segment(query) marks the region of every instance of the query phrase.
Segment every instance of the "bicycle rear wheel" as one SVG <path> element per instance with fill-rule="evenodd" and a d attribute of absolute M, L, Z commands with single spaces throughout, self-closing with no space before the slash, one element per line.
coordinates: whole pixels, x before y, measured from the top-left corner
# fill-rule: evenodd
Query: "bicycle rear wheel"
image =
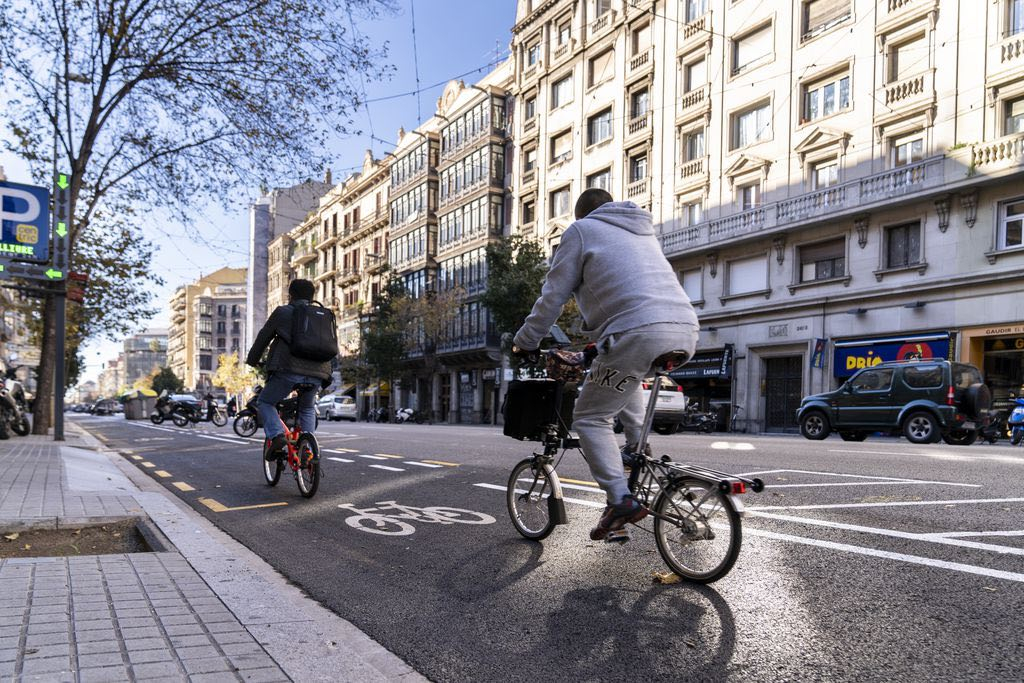
<path fill-rule="evenodd" d="M 297 450 L 300 466 L 295 473 L 298 487 L 302 496 L 310 499 L 317 491 L 321 478 L 321 471 L 318 445 L 316 439 L 310 434 L 302 434 L 299 439 Z"/>
<path fill-rule="evenodd" d="M 661 492 L 654 504 L 655 519 L 654 526 L 655 541 L 660 554 L 671 570 L 683 578 L 700 583 L 710 583 L 724 577 L 736 562 L 741 544 L 741 524 L 739 516 L 731 500 L 717 488 L 716 484 L 692 478 L 684 478 L 676 481 Z"/>
<path fill-rule="evenodd" d="M 548 501 L 553 490 L 552 477 L 557 477 L 551 469 L 536 462 L 534 458 L 526 458 L 517 464 L 513 469 L 507 485 L 507 506 L 512 523 L 518 532 L 525 537 L 532 540 L 540 540 L 548 536 L 556 525 L 556 521 L 552 516 Z"/>

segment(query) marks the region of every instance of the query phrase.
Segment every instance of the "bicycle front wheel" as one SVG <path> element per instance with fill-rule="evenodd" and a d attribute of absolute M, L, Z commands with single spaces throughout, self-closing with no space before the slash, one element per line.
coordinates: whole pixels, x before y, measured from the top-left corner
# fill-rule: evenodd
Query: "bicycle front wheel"
<path fill-rule="evenodd" d="M 302 434 L 297 445 L 297 455 L 300 465 L 295 474 L 301 495 L 306 498 L 311 498 L 317 491 L 321 478 L 321 471 L 318 445 L 314 437 L 310 434 Z"/>
<path fill-rule="evenodd" d="M 654 504 L 654 535 L 659 552 L 670 569 L 683 578 L 700 583 L 710 583 L 724 577 L 736 562 L 741 544 L 741 524 L 738 512 L 729 497 L 718 490 L 717 484 L 685 477 L 673 483 L 660 493 Z"/>
<path fill-rule="evenodd" d="M 527 458 L 518 463 L 514 468 L 510 476 L 507 487 L 507 505 L 512 524 L 521 535 L 532 540 L 540 540 L 547 537 L 554 529 L 556 522 L 552 516 L 548 501 L 553 490 L 553 479 L 558 476 L 549 468 L 536 462 L 534 458 Z"/>

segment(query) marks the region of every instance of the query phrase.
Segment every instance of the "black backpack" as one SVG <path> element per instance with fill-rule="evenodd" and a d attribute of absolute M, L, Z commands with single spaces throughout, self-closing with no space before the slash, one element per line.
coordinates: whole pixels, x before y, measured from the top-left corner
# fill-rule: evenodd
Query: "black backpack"
<path fill-rule="evenodd" d="M 293 357 L 318 362 L 328 361 L 339 355 L 335 315 L 316 301 L 308 305 L 293 305 L 291 333 L 289 352 Z"/>

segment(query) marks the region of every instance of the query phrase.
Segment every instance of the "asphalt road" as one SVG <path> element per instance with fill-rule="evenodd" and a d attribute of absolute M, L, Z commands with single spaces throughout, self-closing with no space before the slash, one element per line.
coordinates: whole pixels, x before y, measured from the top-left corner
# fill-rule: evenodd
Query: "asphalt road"
<path fill-rule="evenodd" d="M 570 453 L 558 468 L 562 478 L 576 481 L 568 491 L 570 522 L 539 544 L 520 539 L 509 522 L 502 492 L 512 465 L 532 450 L 489 427 L 346 423 L 320 424 L 325 476 L 316 498 L 304 500 L 287 472 L 276 489 L 264 485 L 258 439 L 242 440 L 227 428 L 181 429 L 109 418 L 72 417 L 318 599 L 431 678 L 438 681 L 599 680 L 911 680 L 915 681 L 1020 680 L 1024 660 L 1024 449 L 1008 446 L 915 446 L 896 439 L 809 442 L 798 437 L 681 434 L 653 438 L 654 449 L 679 459 L 738 473 L 760 473 L 769 490 L 746 496 L 743 549 L 732 573 L 709 587 L 655 584 L 651 573 L 666 570 L 649 535 L 640 533 L 622 547 L 590 542 L 587 536 L 602 504 L 580 455 Z M 360 509 L 410 516 L 401 536 L 372 533 L 359 526 Z M 465 508 L 470 523 L 443 523 L 416 509 L 434 506 Z"/>

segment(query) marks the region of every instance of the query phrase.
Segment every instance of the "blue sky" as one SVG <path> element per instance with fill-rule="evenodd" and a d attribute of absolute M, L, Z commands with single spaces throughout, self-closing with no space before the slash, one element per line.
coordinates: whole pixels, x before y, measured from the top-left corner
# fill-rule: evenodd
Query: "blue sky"
<path fill-rule="evenodd" d="M 420 88 L 431 85 L 484 66 L 507 54 L 515 12 L 515 0 L 393 0 L 398 12 L 374 22 L 360 24 L 358 29 L 376 43 L 388 42 L 389 49 L 388 62 L 396 68 L 390 81 L 366 83 L 367 99 L 373 99 L 416 90 L 417 86 L 412 34 L 412 9 L 415 13 L 416 42 Z M 243 267 L 247 264 L 248 236 L 248 205 L 257 198 L 258 188 L 251 188 L 237 198 L 236 209 L 227 212 L 212 206 L 206 216 L 218 247 L 216 253 L 206 248 L 196 249 L 170 239 L 157 242 L 159 249 L 152 269 L 163 276 L 167 285 L 154 288 L 155 302 L 163 310 L 147 326 L 166 326 L 168 319 L 165 309 L 170 295 L 177 286 L 224 266 Z M 332 144 L 334 178 L 336 182 L 347 175 L 351 168 L 360 166 L 366 149 L 371 148 L 378 158 L 389 150 L 389 145 L 371 139 L 371 129 L 373 137 L 394 142 L 399 127 L 410 129 L 417 126 L 417 104 L 424 119 L 429 118 L 443 89 L 443 84 L 426 90 L 417 96 L 406 96 L 369 105 L 358 112 L 352 127 L 362 133 Z M 95 379 L 103 362 L 116 356 L 120 345 L 110 342 L 93 342 L 84 349 L 86 364 L 84 379 Z M 26 182 L 25 166 L 6 153 L 0 152 L 0 161 L 10 181 Z M 297 169 L 293 177 L 320 176 L 319 169 Z M 486 69 L 464 77 L 468 84 L 486 75 Z M 271 185 L 285 184 L 288 179 L 269 179 Z M 183 230 L 170 225 L 167 232 L 183 234 Z"/>

